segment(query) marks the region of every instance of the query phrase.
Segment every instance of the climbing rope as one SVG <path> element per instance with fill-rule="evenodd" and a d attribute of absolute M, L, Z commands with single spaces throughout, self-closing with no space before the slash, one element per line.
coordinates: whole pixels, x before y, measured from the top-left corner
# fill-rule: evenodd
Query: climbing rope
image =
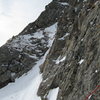
<path fill-rule="evenodd" d="M 96 93 L 96 91 L 100 89 L 100 85 L 97 85 L 95 89 L 88 95 L 86 96 L 85 100 L 89 100 L 92 95 Z"/>

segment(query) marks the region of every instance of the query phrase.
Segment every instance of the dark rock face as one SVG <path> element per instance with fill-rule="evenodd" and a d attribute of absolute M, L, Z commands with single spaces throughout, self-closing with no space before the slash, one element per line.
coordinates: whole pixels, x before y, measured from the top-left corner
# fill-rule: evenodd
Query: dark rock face
<path fill-rule="evenodd" d="M 80 2 L 75 2 L 75 4 L 70 5 L 69 7 L 64 9 L 64 13 L 60 19 L 59 18 L 58 26 L 58 30 L 56 36 L 56 38 L 49 54 L 46 60 L 41 68 L 41 72 L 43 73 L 43 80 L 38 91 L 38 95 L 42 97 L 44 99 L 42 100 L 46 100 L 46 94 L 48 94 L 50 89 L 55 89 L 53 88 L 60 87 L 58 95 L 57 100 L 85 100 L 86 96 L 96 88 L 96 86 L 100 85 L 100 2 L 97 0 L 93 0 L 95 1 L 90 0 L 84 1 L 80 0 Z M 100 95 L 97 95 L 100 93 L 100 89 L 99 88 L 99 93 L 94 93 L 91 98 L 91 100 L 92 100 L 93 96 L 94 94 L 96 98 L 96 100 L 100 100 Z M 64 0 L 60 0 L 64 2 L 66 1 Z M 70 0 L 67 2 L 71 2 Z M 53 0 L 56 1 L 58 0 Z"/>
<path fill-rule="evenodd" d="M 87 95 L 91 92 L 99 85 L 100 85 L 100 1 L 98 0 L 53 0 L 50 4 L 46 6 L 46 9 L 39 17 L 35 22 L 29 24 L 18 36 L 14 37 L 5 44 L 5 45 L 0 48 L 0 87 L 4 86 L 15 79 L 17 77 L 19 77 L 30 70 L 34 65 L 45 53 L 49 47 L 48 46 L 48 41 L 50 37 L 44 32 L 45 28 L 55 23 L 56 22 L 58 22 L 58 26 L 57 31 L 54 42 L 49 53 L 46 58 L 44 64 L 40 66 L 40 70 L 43 75 L 43 80 L 41 83 L 37 94 L 41 97 L 41 100 L 48 100 L 47 95 L 48 95 L 50 90 L 59 87 L 59 91 L 58 93 L 57 100 L 86 100 Z M 96 93 L 92 94 L 90 100 L 91 100 L 96 97 L 96 100 L 100 100 L 100 88 Z M 37 30 L 41 35 L 41 31 L 43 33 L 43 37 L 39 38 L 35 38 L 34 35 Z"/>

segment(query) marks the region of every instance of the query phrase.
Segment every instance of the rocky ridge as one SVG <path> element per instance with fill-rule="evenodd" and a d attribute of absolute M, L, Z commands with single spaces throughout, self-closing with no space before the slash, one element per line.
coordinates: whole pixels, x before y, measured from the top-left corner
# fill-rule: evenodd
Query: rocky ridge
<path fill-rule="evenodd" d="M 45 53 L 49 48 L 50 46 L 48 45 L 50 41 L 50 39 L 52 39 L 54 38 L 52 34 L 58 28 L 54 28 L 57 26 L 57 20 L 60 16 L 63 13 L 61 12 L 65 7 L 66 6 L 61 6 L 57 3 L 51 2 L 47 7 L 46 5 L 46 10 L 43 12 L 41 14 L 38 19 L 34 22 L 29 24 L 19 35 L 12 37 L 12 39 L 8 40 L 8 42 L 0 48 L 0 87 L 2 87 L 6 85 L 10 82 L 13 82 L 17 76 L 18 77 L 19 77 L 30 70 L 36 63 Z M 52 27 L 52 25 L 53 25 L 55 26 Z M 51 28 L 48 27 L 50 27 L 51 25 Z"/>
<path fill-rule="evenodd" d="M 35 22 L 29 24 L 18 36 L 14 37 L 10 40 L 3 46 L 0 49 L 0 86 L 2 87 L 12 81 L 14 81 L 15 78 L 20 76 L 29 71 L 35 63 L 38 60 L 43 56 L 48 49 L 49 48 L 48 44 L 49 38 L 50 40 L 51 34 L 50 36 L 46 33 L 50 33 L 50 29 L 49 32 L 47 27 L 48 27 L 55 24 L 56 23 L 57 28 L 57 32 L 56 32 L 54 41 L 49 53 L 46 58 L 46 60 L 43 65 L 40 66 L 40 70 L 43 75 L 43 80 L 41 83 L 37 94 L 41 97 L 41 100 L 48 100 L 48 95 L 50 91 L 51 90 L 59 87 L 58 96 L 57 95 L 57 100 L 86 100 L 87 95 L 92 91 L 99 85 L 100 85 L 100 1 L 98 0 L 53 0 L 50 4 L 46 6 L 46 9 L 39 17 Z M 90 95 L 87 99 L 91 100 L 96 98 L 96 100 L 100 100 L 99 89 L 96 93 Z M 40 37 L 36 37 L 38 33 Z"/>

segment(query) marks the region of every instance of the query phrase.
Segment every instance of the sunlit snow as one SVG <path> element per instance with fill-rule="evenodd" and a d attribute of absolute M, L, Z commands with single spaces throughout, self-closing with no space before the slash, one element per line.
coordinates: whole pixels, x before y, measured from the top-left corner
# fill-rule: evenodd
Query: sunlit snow
<path fill-rule="evenodd" d="M 57 100 L 58 90 L 59 92 L 59 87 L 56 88 L 51 90 L 50 89 L 48 96 L 47 95 L 48 100 Z"/>

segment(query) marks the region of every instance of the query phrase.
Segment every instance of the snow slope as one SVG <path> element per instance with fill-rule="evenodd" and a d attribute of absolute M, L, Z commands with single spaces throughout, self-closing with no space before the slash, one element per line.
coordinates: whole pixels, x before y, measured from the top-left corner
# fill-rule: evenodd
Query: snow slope
<path fill-rule="evenodd" d="M 37 62 L 35 66 L 34 66 L 32 70 L 25 74 L 21 77 L 15 80 L 15 83 L 11 83 L 9 84 L 5 87 L 1 89 L 0 90 L 0 100 L 41 100 L 41 98 L 37 96 L 37 92 L 40 84 L 42 80 L 42 74 L 38 73 L 40 72 L 39 70 L 39 66 L 44 63 L 44 62 L 46 58 L 46 56 L 49 52 L 50 48 L 48 50 L 42 58 L 38 61 Z M 48 28 L 45 29 L 45 31 L 48 31 L 49 35 L 51 34 L 50 38 L 51 37 L 53 37 L 49 39 L 48 43 L 50 44 L 48 44 L 51 48 L 54 39 L 52 39 L 55 35 L 57 28 L 57 23 L 53 25 Z M 52 29 L 52 33 L 51 31 Z"/>

